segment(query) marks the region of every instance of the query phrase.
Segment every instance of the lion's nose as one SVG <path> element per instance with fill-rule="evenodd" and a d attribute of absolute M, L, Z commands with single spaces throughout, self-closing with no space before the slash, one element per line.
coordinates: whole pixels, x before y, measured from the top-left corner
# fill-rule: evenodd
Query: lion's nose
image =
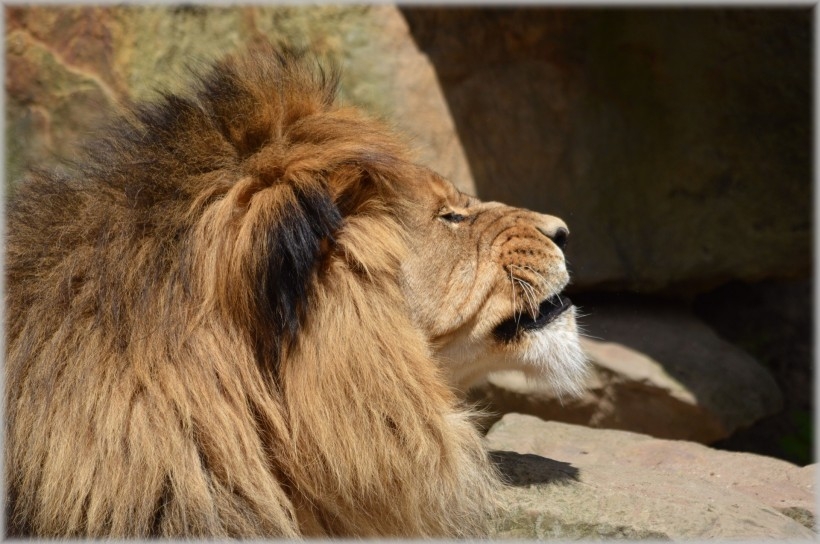
<path fill-rule="evenodd" d="M 557 218 L 547 216 L 548 220 L 537 226 L 536 229 L 555 243 L 557 247 L 563 251 L 566 247 L 568 241 L 569 231 L 565 223 Z"/>

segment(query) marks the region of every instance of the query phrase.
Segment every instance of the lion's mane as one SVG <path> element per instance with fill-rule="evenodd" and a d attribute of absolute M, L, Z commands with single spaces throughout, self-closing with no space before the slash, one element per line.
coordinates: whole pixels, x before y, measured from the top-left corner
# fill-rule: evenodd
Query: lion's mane
<path fill-rule="evenodd" d="M 81 162 L 57 172 L 34 172 L 18 186 L 8 208 L 6 259 L 6 454 L 7 530 L 14 536 L 292 536 L 481 535 L 497 502 L 498 480 L 466 411 L 444 381 L 422 333 L 413 324 L 398 282 L 408 234 L 401 221 L 400 190 L 406 180 L 404 147 L 385 126 L 335 102 L 336 76 L 309 58 L 260 46 L 248 54 L 217 62 L 190 94 L 167 94 L 155 103 L 135 106 L 90 146 Z"/>

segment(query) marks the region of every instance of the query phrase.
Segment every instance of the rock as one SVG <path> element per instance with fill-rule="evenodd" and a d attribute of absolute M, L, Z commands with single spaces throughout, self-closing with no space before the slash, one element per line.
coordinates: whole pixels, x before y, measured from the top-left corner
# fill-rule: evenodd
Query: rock
<path fill-rule="evenodd" d="M 693 442 L 663 440 L 624 431 L 602 430 L 554 422 L 545 422 L 531 416 L 508 414 L 489 431 L 487 438 L 490 449 L 517 451 L 493 454 L 511 481 L 509 513 L 499 521 L 497 537 L 584 539 L 597 538 L 708 539 L 805 538 L 816 539 L 817 535 L 808 528 L 814 526 L 814 467 L 801 468 L 786 462 L 757 455 L 717 451 Z"/>
<path fill-rule="evenodd" d="M 36 28 L 30 31 L 23 29 L 24 20 L 17 8 L 8 8 L 7 12 L 6 45 L 6 135 L 6 175 L 7 183 L 16 179 L 24 169 L 41 164 L 53 165 L 53 155 L 72 157 L 72 148 L 81 132 L 101 120 L 101 112 L 109 107 L 117 95 L 111 91 L 111 87 L 91 73 L 70 65 L 63 57 L 65 51 L 51 49 L 41 41 L 42 36 L 55 27 L 72 24 L 56 17 L 41 23 L 49 29 Z M 95 49 L 104 49 L 102 40 Z M 109 66 L 99 66 L 103 72 Z M 91 11 L 87 19 L 94 18 Z"/>
<path fill-rule="evenodd" d="M 590 312 L 582 321 L 582 327 L 589 336 L 581 341 L 594 367 L 586 383 L 586 393 L 580 398 L 558 398 L 547 384 L 528 380 L 519 372 L 504 372 L 490 376 L 487 385 L 477 388 L 472 394 L 472 399 L 488 405 L 496 413 L 520 412 L 535 415 L 542 418 L 603 428 L 630 430 L 662 438 L 690 440 L 708 444 L 725 437 L 782 408 L 782 397 L 776 383 L 767 370 L 741 350 L 718 337 L 711 329 L 686 312 L 670 307 L 655 304 L 622 302 L 615 304 L 600 304 L 585 310 Z"/>
<path fill-rule="evenodd" d="M 462 7 L 406 7 L 402 10 L 419 45 L 434 64 L 464 146 L 480 196 L 559 215 L 567 221 L 571 232 L 568 254 L 577 290 L 614 289 L 648 292 L 683 288 L 700 291 L 733 278 L 752 282 L 767 278 L 810 277 L 812 248 L 812 16 L 809 10 L 600 10 Z"/>
<path fill-rule="evenodd" d="M 102 113 L 132 99 L 157 99 L 157 89 L 178 90 L 191 79 L 186 67 L 196 66 L 264 38 L 286 45 L 308 48 L 327 60 L 336 61 L 343 69 L 340 97 L 392 122 L 418 149 L 418 159 L 451 179 L 462 190 L 475 194 L 471 173 L 432 65 L 416 46 L 401 14 L 395 6 L 257 6 L 236 7 L 160 6 L 108 6 L 102 7 L 14 6 L 7 9 L 7 111 L 8 151 L 7 178 L 15 181 L 28 166 L 54 164 L 54 156 L 72 156 L 74 142 L 98 125 Z"/>
<path fill-rule="evenodd" d="M 698 296 L 693 302 L 693 311 L 722 337 L 745 350 L 769 369 L 783 392 L 784 408 L 772 416 L 768 416 L 747 429 L 739 431 L 713 446 L 734 451 L 744 451 L 781 458 L 799 465 L 805 465 L 813 461 L 814 408 L 815 404 L 814 383 L 814 307 L 813 300 L 814 278 L 801 281 L 787 282 L 769 281 L 751 285 L 734 282 L 715 291 Z"/>
<path fill-rule="evenodd" d="M 73 143 L 98 123 L 101 112 L 132 98 L 156 97 L 155 88 L 176 88 L 188 77 L 186 66 L 216 57 L 262 38 L 308 48 L 343 65 L 342 96 L 393 122 L 418 144 L 420 159 L 453 180 L 464 191 L 563 216 L 573 231 L 567 257 L 573 265 L 576 289 L 609 288 L 640 290 L 703 289 L 733 278 L 753 281 L 773 277 L 808 277 L 811 269 L 811 13 L 802 10 L 753 11 L 721 10 L 651 11 L 544 9 L 433 8 L 374 6 L 30 6 L 16 5 L 6 9 L 7 179 L 16 179 L 28 166 L 53 164 L 53 155 L 71 156 Z"/>

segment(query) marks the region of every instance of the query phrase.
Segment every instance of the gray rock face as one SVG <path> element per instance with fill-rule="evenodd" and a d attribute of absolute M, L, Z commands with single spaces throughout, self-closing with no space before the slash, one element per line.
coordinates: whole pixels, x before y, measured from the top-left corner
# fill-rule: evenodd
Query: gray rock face
<path fill-rule="evenodd" d="M 509 514 L 498 523 L 498 537 L 585 539 L 609 538 L 698 539 L 816 538 L 817 534 L 808 527 L 814 527 L 814 467 L 801 468 L 786 462 L 756 455 L 716 451 L 696 443 L 655 439 L 648 436 L 621 431 L 600 430 L 554 422 L 545 422 L 531 416 L 508 414 L 491 429 L 487 436 L 489 447 L 508 452 L 495 454 L 503 471 L 510 478 Z"/>
<path fill-rule="evenodd" d="M 594 367 L 586 381 L 586 394 L 579 398 L 558 398 L 548 385 L 526 379 L 521 373 L 507 372 L 489 376 L 488 384 L 472 392 L 473 399 L 488 403 L 491 409 L 500 414 L 511 412 L 527 413 L 546 419 L 604 428 L 630 430 L 662 438 L 681 439 L 710 443 L 729 436 L 737 429 L 746 427 L 763 417 L 776 412 L 782 405 L 782 397 L 777 385 L 767 370 L 743 351 L 721 339 L 709 328 L 687 313 L 655 305 L 631 305 L 630 304 L 599 305 L 583 319 L 582 326 L 590 338 L 583 338 L 583 346 Z"/>
<path fill-rule="evenodd" d="M 462 140 L 481 196 L 556 214 L 566 219 L 572 233 L 568 253 L 578 289 L 613 288 L 647 292 L 682 287 L 704 289 L 732 278 L 754 281 L 764 278 L 811 274 L 811 14 L 810 10 L 648 9 L 577 10 L 556 8 L 546 9 L 423 8 L 407 7 L 402 9 L 420 46 L 434 63 Z"/>

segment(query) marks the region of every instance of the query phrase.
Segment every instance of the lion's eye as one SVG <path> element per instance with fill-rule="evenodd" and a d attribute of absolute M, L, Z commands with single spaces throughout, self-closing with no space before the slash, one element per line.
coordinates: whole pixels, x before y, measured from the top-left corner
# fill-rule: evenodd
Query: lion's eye
<path fill-rule="evenodd" d="M 459 214 L 455 212 L 449 212 L 439 216 L 442 220 L 453 223 L 458 223 L 464 221 L 467 217 L 463 215 Z"/>

